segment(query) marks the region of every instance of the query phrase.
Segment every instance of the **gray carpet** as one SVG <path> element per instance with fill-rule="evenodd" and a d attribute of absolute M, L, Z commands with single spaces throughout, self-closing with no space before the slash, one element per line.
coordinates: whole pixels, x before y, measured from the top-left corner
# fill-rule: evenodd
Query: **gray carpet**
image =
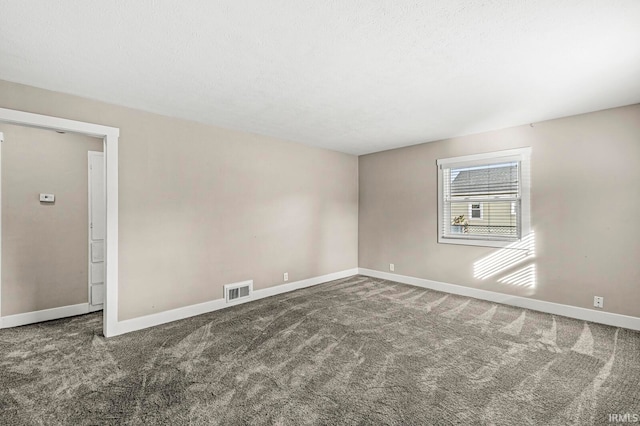
<path fill-rule="evenodd" d="M 357 276 L 106 340 L 101 335 L 101 314 L 95 314 L 0 331 L 0 423 L 4 425 L 159 424 L 516 424 L 609 424 L 609 414 L 640 414 L 640 333 L 417 288 L 378 279 Z"/>

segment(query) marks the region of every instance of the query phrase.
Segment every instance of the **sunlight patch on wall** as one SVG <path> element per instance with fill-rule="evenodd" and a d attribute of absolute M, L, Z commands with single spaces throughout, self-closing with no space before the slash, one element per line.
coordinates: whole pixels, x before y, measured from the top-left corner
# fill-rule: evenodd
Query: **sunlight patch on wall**
<path fill-rule="evenodd" d="M 474 277 L 483 280 L 506 270 L 521 262 L 531 259 L 535 256 L 535 236 L 533 231 L 519 241 L 509 245 L 486 257 L 475 262 L 474 265 Z"/>
<path fill-rule="evenodd" d="M 536 268 L 535 263 L 506 276 L 502 278 L 498 279 L 498 282 L 512 285 L 517 286 L 531 288 L 535 287 L 536 283 Z"/>

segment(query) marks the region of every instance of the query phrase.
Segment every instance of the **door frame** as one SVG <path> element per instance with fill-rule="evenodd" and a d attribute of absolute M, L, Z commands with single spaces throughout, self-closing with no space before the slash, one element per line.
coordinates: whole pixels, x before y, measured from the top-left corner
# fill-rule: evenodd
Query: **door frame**
<path fill-rule="evenodd" d="M 92 196 L 92 179 L 91 158 L 97 156 L 102 157 L 102 161 L 104 162 L 104 152 L 98 151 L 89 151 L 87 156 L 88 160 L 87 168 L 88 166 L 88 224 L 87 222 L 88 230 L 88 306 L 89 312 L 92 312 L 103 309 L 104 305 L 104 294 L 103 297 L 103 304 L 93 306 L 92 301 L 92 251 L 92 202 L 91 204 Z M 105 284 L 103 281 L 103 292 Z"/>
<path fill-rule="evenodd" d="M 118 311 L 118 152 L 119 128 L 49 116 L 4 108 L 0 108 L 0 123 L 4 123 L 16 125 L 82 134 L 103 139 L 103 146 L 105 166 L 105 195 L 106 217 L 105 252 L 105 294 L 103 308 L 103 333 L 105 337 L 111 337 L 119 334 Z M 0 328 L 2 328 L 1 303 L 2 237 L 2 229 L 1 222 L 2 218 L 1 185 L 1 165 L 2 141 L 0 141 Z"/>

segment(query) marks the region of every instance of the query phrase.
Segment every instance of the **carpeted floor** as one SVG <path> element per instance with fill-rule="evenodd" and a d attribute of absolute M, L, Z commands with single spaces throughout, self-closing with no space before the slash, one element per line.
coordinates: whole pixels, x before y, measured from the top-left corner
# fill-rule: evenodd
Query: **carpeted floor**
<path fill-rule="evenodd" d="M 512 425 L 609 424 L 609 414 L 640 414 L 640 333 L 407 286 L 360 275 L 106 340 L 101 335 L 102 322 L 100 313 L 0 331 L 0 425 L 158 424 L 497 424 Z"/>

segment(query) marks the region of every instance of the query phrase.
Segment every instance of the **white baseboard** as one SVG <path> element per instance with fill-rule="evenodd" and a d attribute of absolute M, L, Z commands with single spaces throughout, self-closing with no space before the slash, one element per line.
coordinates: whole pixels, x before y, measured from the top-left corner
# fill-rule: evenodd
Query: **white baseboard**
<path fill-rule="evenodd" d="M 85 314 L 89 312 L 89 307 L 88 303 L 80 303 L 82 304 L 71 305 L 55 308 L 6 316 L 0 318 L 0 328 L 7 328 L 25 325 L 57 319 L 73 316 Z"/>
<path fill-rule="evenodd" d="M 271 287 L 254 291 L 251 297 L 243 301 L 244 303 L 359 274 L 425 288 L 509 305 L 603 324 L 635 330 L 640 330 L 640 318 L 550 302 L 446 283 L 363 268 L 355 268 L 343 271 Z M 226 308 L 237 304 L 227 304 L 223 298 L 146 316 L 118 322 L 116 335 L 122 334 Z M 75 305 L 0 317 L 0 328 L 8 328 L 89 313 L 89 305 L 84 303 Z"/>
<path fill-rule="evenodd" d="M 490 291 L 446 283 L 363 268 L 359 268 L 359 274 L 406 284 L 448 293 L 465 296 L 542 312 L 598 323 L 635 330 L 640 330 L 640 318 L 607 312 L 599 311 L 524 297 L 516 296 Z"/>
<path fill-rule="evenodd" d="M 353 276 L 358 274 L 358 268 L 351 269 L 298 281 L 253 291 L 251 297 L 246 298 L 242 302 L 230 303 L 226 303 L 224 298 L 170 310 L 137 318 L 117 322 L 114 336 L 163 324 L 174 321 L 191 317 L 237 305 L 288 292 L 347 277 Z"/>

